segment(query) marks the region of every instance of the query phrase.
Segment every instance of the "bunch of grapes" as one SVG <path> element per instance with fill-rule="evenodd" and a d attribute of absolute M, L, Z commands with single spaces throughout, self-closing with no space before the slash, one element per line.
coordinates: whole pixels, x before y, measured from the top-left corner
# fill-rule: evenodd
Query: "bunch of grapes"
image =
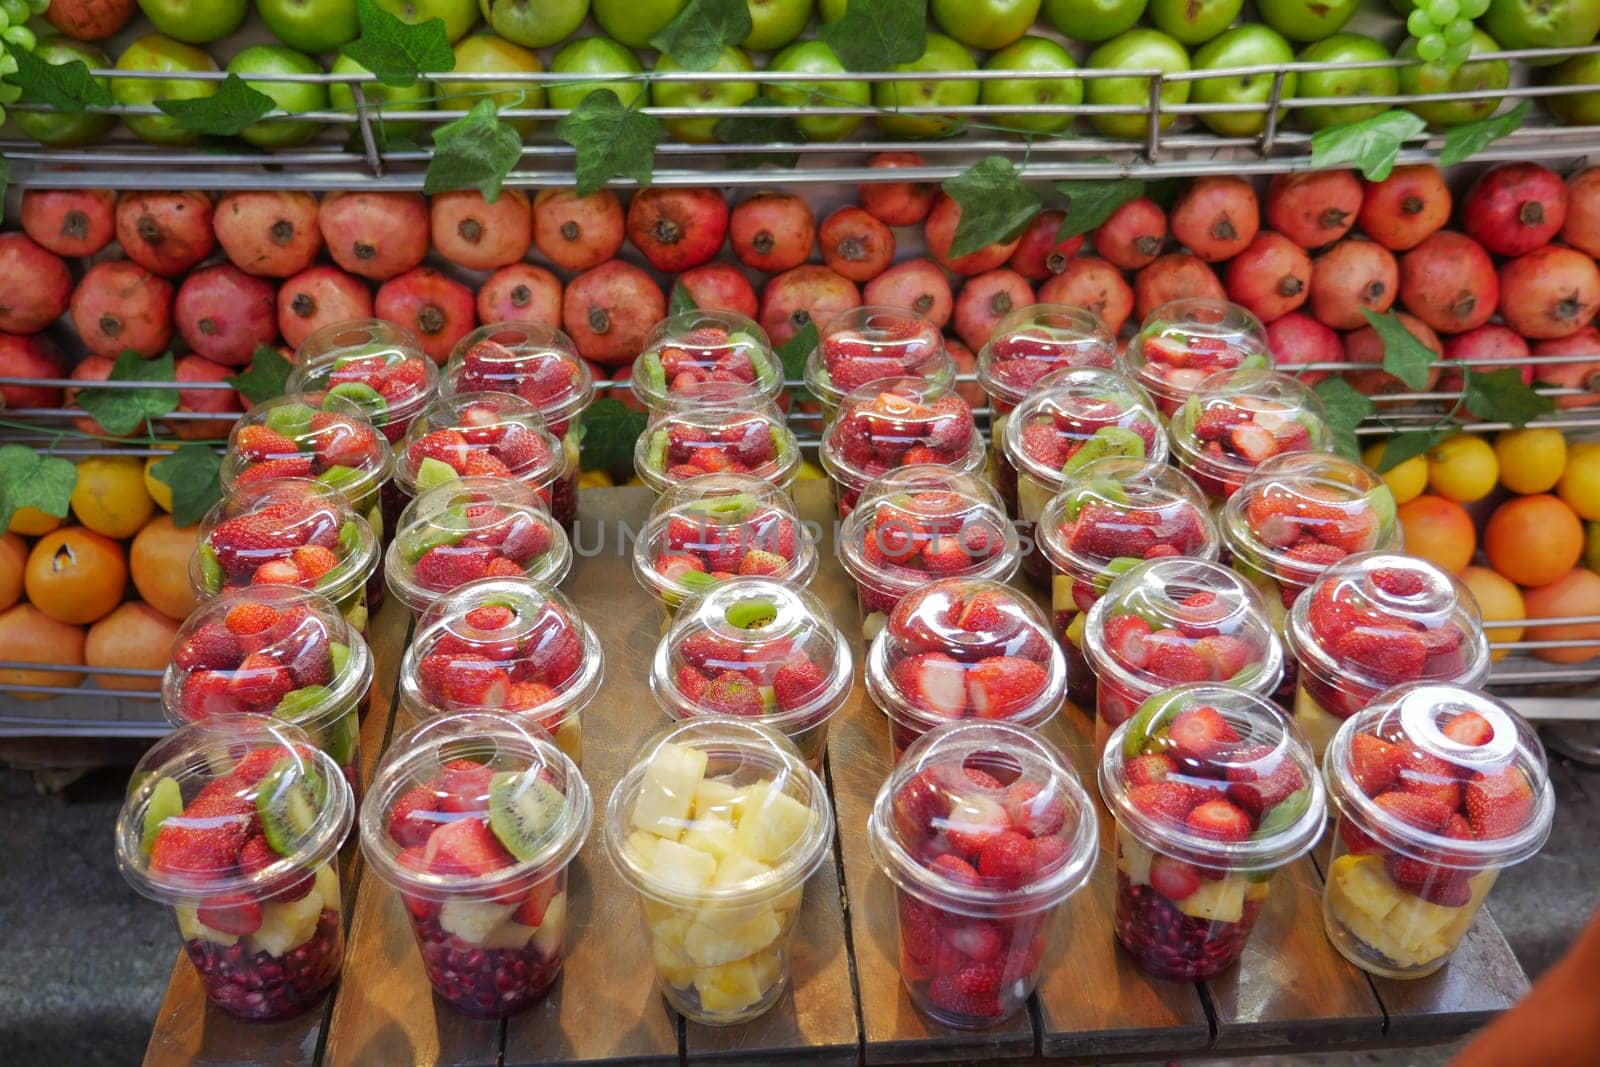
<path fill-rule="evenodd" d="M 0 0 L 0 79 L 10 76 L 19 68 L 13 54 L 17 50 L 32 52 L 37 44 L 36 34 L 25 25 L 30 16 L 41 14 L 48 8 L 49 0 Z M 4 81 L 0 81 L 0 123 L 5 121 L 5 105 L 15 102 L 22 94 L 19 87 Z"/>
<path fill-rule="evenodd" d="M 1417 42 L 1417 55 L 1425 61 L 1442 63 L 1451 68 L 1458 67 L 1469 59 L 1471 41 L 1474 30 L 1473 20 L 1483 15 L 1490 5 L 1490 0 L 1415 0 L 1415 6 L 1407 18 L 1407 29 Z"/>

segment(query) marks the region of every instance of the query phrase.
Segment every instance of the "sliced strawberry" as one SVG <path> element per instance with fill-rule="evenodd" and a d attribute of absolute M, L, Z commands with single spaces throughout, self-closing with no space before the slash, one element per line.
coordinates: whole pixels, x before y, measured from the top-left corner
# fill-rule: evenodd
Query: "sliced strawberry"
<path fill-rule="evenodd" d="M 286 437 L 263 425 L 246 425 L 241 427 L 234 441 L 234 450 L 241 458 L 251 463 L 296 456 L 299 450 L 295 443 Z"/>
<path fill-rule="evenodd" d="M 1230 431 L 1228 441 L 1234 453 L 1251 465 L 1257 465 L 1279 453 L 1279 441 L 1272 432 L 1252 422 L 1237 425 Z"/>
<path fill-rule="evenodd" d="M 949 815 L 951 808 L 949 794 L 932 771 L 925 770 L 916 774 L 895 793 L 892 806 L 895 829 L 902 842 L 909 843 L 919 841 L 934 834 L 936 823 L 941 823 Z"/>
<path fill-rule="evenodd" d="M 1163 753 L 1146 753 L 1129 760 L 1124 764 L 1123 773 L 1126 785 L 1131 789 L 1147 785 L 1153 785 L 1167 780 L 1168 776 L 1177 771 L 1177 764 L 1173 759 Z"/>
<path fill-rule="evenodd" d="M 215 930 L 238 937 L 248 936 L 260 928 L 263 917 L 261 902 L 240 894 L 227 896 L 207 899 L 197 907 L 196 916 L 198 922 Z"/>
<path fill-rule="evenodd" d="M 1404 758 L 1404 749 L 1399 745 L 1389 743 L 1372 734 L 1358 733 L 1351 739 L 1350 754 L 1350 773 L 1367 797 L 1374 797 L 1390 790 L 1397 781 Z"/>
<path fill-rule="evenodd" d="M 776 703 L 780 709 L 787 711 L 802 707 L 814 700 L 826 684 L 828 675 L 821 668 L 810 660 L 803 657 L 781 666 L 774 677 L 773 686 Z"/>
<path fill-rule="evenodd" d="M 1148 666 L 1150 658 L 1148 640 L 1152 628 L 1144 618 L 1133 614 L 1108 616 L 1103 627 L 1103 643 L 1108 653 L 1130 670 L 1143 670 Z"/>
<path fill-rule="evenodd" d="M 538 927 L 543 923 L 546 912 L 559 887 L 559 879 L 551 876 L 534 886 L 512 916 L 512 921 L 525 926 Z"/>
<path fill-rule="evenodd" d="M 1013 830 L 1006 830 L 990 838 L 985 844 L 979 856 L 978 872 L 987 883 L 1002 890 L 1016 889 L 1027 885 L 1037 875 L 1038 861 L 1033 841 L 1028 837 Z"/>
<path fill-rule="evenodd" d="M 258 834 L 249 838 L 241 850 L 238 861 L 239 872 L 246 876 L 254 876 L 276 864 L 282 857 L 267 842 L 263 835 Z M 315 875 L 307 873 L 291 880 L 269 898 L 272 902 L 291 902 L 302 899 L 315 887 Z"/>
<path fill-rule="evenodd" d="M 513 859 L 490 830 L 483 818 L 468 816 L 442 825 L 431 835 L 424 849 L 423 859 L 428 870 L 437 875 L 480 877 L 513 864 Z"/>
<path fill-rule="evenodd" d="M 406 458 L 412 473 L 416 472 L 424 460 L 430 458 L 445 464 L 458 473 L 465 473 L 467 460 L 470 450 L 466 438 L 460 431 L 452 429 L 442 429 L 432 431 L 413 443 L 407 450 Z"/>
<path fill-rule="evenodd" d="M 788 560 L 774 553 L 758 550 L 753 550 L 746 554 L 739 564 L 737 573 L 744 576 L 773 576 L 782 574 L 788 565 Z"/>
<path fill-rule="evenodd" d="M 1225 842 L 1235 842 L 1247 839 L 1252 831 L 1250 816 L 1237 805 L 1227 800 L 1207 800 L 1190 811 L 1186 817 L 1185 824 L 1191 832 L 1207 838 Z"/>
<path fill-rule="evenodd" d="M 942 653 L 924 653 L 903 660 L 896 664 L 892 671 L 893 680 L 905 699 L 914 706 L 947 718 L 960 718 L 967 708 L 968 690 L 964 669 L 958 661 Z"/>
<path fill-rule="evenodd" d="M 952 854 L 944 854 L 936 857 L 929 866 L 930 870 L 958 884 L 973 887 L 982 885 L 982 879 L 976 869 L 965 860 Z"/>
<path fill-rule="evenodd" d="M 1442 731 L 1444 735 L 1461 744 L 1472 746 L 1481 746 L 1491 741 L 1494 735 L 1493 728 L 1489 721 L 1478 713 L 1469 711 L 1454 717 L 1443 726 Z"/>
<path fill-rule="evenodd" d="M 1200 638 L 1192 647 L 1194 652 L 1206 666 L 1212 680 L 1227 681 L 1258 659 L 1256 648 L 1243 639 L 1232 635 L 1217 635 Z"/>
<path fill-rule="evenodd" d="M 510 692 L 510 680 L 504 669 L 488 657 L 475 654 L 434 654 L 424 656 L 417 670 L 424 690 L 431 701 L 440 706 L 455 709 L 504 707 Z"/>
<path fill-rule="evenodd" d="M 300 456 L 289 458 L 268 460 L 264 462 L 254 464 L 239 471 L 235 478 L 236 486 L 250 484 L 272 479 L 294 477 L 310 477 L 313 472 L 313 461 L 311 456 Z"/>
<path fill-rule="evenodd" d="M 1065 824 L 1067 815 L 1064 801 L 1053 789 L 1043 793 L 1036 783 L 1019 781 L 1008 787 L 1002 802 L 1014 828 L 1031 838 L 1047 837 L 1059 834 Z"/>
<path fill-rule="evenodd" d="M 452 813 L 469 813 L 486 811 L 488 804 L 488 795 L 494 773 L 491 768 L 470 760 L 455 760 L 445 765 L 427 788 L 433 792 L 437 811 Z"/>
<path fill-rule="evenodd" d="M 718 636 L 708 631 L 696 631 L 679 644 L 679 654 L 682 659 L 703 671 L 714 671 L 735 668 L 743 663 L 743 656 L 739 645 L 730 639 Z"/>
<path fill-rule="evenodd" d="M 1450 819 L 1452 809 L 1436 797 L 1430 795 L 1390 791 L 1377 796 L 1374 802 L 1398 820 L 1416 828 L 1432 833 L 1440 833 Z"/>
<path fill-rule="evenodd" d="M 434 789 L 424 786 L 417 786 L 403 794 L 390 809 L 387 825 L 389 836 L 404 849 L 425 844 L 438 822 L 425 816 L 438 810 L 438 795 Z"/>
<path fill-rule="evenodd" d="M 741 671 L 725 670 L 711 679 L 701 699 L 701 704 L 713 713 L 750 717 L 763 715 L 766 709 L 760 691 L 754 682 Z"/>
<path fill-rule="evenodd" d="M 1033 660 L 1009 656 L 995 656 L 975 664 L 966 674 L 967 703 L 977 716 L 987 718 L 1009 718 L 1026 710 L 1044 690 L 1048 680 L 1047 669 Z"/>
<path fill-rule="evenodd" d="M 229 670 L 239 665 L 243 658 L 243 653 L 236 636 L 223 625 L 216 623 L 205 623 L 179 647 L 174 656 L 174 661 L 179 668 L 186 671 L 201 669 Z"/>
<path fill-rule="evenodd" d="M 1532 816 L 1535 804 L 1535 797 L 1527 778 L 1518 767 L 1508 767 L 1497 772 L 1475 775 L 1467 784 L 1465 790 L 1465 809 L 1472 828 L 1478 837 L 1489 839 L 1504 837 L 1520 831 Z"/>
<path fill-rule="evenodd" d="M 1190 863 L 1157 853 L 1151 862 L 1149 870 L 1150 886 L 1168 900 L 1181 901 L 1191 896 L 1201 888 L 1200 871 Z"/>
<path fill-rule="evenodd" d="M 1334 642 L 1332 653 L 1340 661 L 1351 663 L 1364 674 L 1385 686 L 1421 678 L 1426 660 L 1426 649 L 1420 636 L 1414 632 L 1392 628 L 1356 626 Z"/>
<path fill-rule="evenodd" d="M 970 858 L 978 857 L 991 838 L 1010 829 L 1010 819 L 1004 808 L 998 801 L 985 797 L 968 796 L 952 804 L 949 814 L 944 818 L 940 826 L 955 849 Z"/>
<path fill-rule="evenodd" d="M 1227 776 L 1229 781 L 1228 798 L 1254 818 L 1258 822 L 1266 812 L 1306 785 L 1300 769 L 1291 759 L 1281 758 L 1274 764 L 1267 766 L 1230 766 Z M 1240 763 L 1247 761 L 1263 763 L 1271 759 L 1274 750 L 1269 746 L 1255 746 L 1238 752 L 1234 758 Z"/>
<path fill-rule="evenodd" d="M 274 658 L 263 653 L 253 653 L 244 659 L 238 668 L 233 672 L 228 685 L 228 695 L 241 710 L 257 712 L 270 712 L 295 685 L 288 670 Z"/>
<path fill-rule="evenodd" d="M 1199 791 L 1187 785 L 1173 781 L 1164 781 L 1156 784 L 1137 787 L 1129 790 L 1128 799 L 1137 808 L 1153 816 L 1175 823 L 1184 823 L 1190 811 L 1202 800 Z"/>
<path fill-rule="evenodd" d="M 432 547 L 416 562 L 413 577 L 423 588 L 439 592 L 447 592 L 465 583 L 485 576 L 494 554 L 492 549 L 483 546 L 462 544 Z"/>
<path fill-rule="evenodd" d="M 989 962 L 995 960 L 1003 949 L 1004 941 L 995 923 L 975 919 L 962 922 L 947 929 L 944 934 L 945 943 L 967 958 L 980 962 Z"/>
<path fill-rule="evenodd" d="M 1205 704 L 1179 712 L 1168 729 L 1167 742 L 1172 754 L 1179 759 L 1185 759 L 1204 764 L 1239 740 L 1237 733 L 1216 708 Z"/>
<path fill-rule="evenodd" d="M 244 637 L 262 634 L 270 630 L 278 620 L 278 612 L 268 604 L 252 601 L 244 601 L 230 609 L 224 619 L 225 628 L 237 637 Z"/>
<path fill-rule="evenodd" d="M 1454 765 L 1411 744 L 1404 746 L 1398 778 L 1398 788 L 1405 793 L 1430 796 L 1439 800 L 1447 809 L 1454 810 L 1461 804 L 1461 788 Z"/>
<path fill-rule="evenodd" d="M 1161 630 L 1152 634 L 1148 642 L 1151 652 L 1147 669 L 1153 674 L 1175 684 L 1211 680 L 1211 669 L 1191 644 L 1172 630 Z"/>

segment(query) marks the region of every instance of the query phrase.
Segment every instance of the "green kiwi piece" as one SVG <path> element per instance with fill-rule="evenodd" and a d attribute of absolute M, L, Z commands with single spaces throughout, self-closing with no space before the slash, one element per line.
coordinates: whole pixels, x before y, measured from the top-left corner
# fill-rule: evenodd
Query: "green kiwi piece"
<path fill-rule="evenodd" d="M 1385 528 L 1392 528 L 1397 520 L 1397 514 L 1395 501 L 1391 491 L 1387 484 L 1380 484 L 1366 494 L 1366 499 L 1377 517 L 1380 529 Z"/>
<path fill-rule="evenodd" d="M 281 405 L 270 409 L 264 417 L 264 426 L 294 441 L 309 433 L 310 423 L 316 412 L 310 405 L 296 402 Z"/>
<path fill-rule="evenodd" d="M 647 455 L 647 466 L 651 469 L 664 472 L 666 468 L 666 455 L 668 443 L 668 433 L 664 430 L 657 430 L 651 435 Z"/>
<path fill-rule="evenodd" d="M 469 530 L 470 525 L 464 506 L 454 505 L 432 518 L 429 525 L 407 536 L 401 546 L 401 554 L 407 563 L 414 565 L 429 551 L 437 547 L 458 544 Z"/>
<path fill-rule="evenodd" d="M 1095 460 L 1111 457 L 1143 458 L 1146 454 L 1144 439 L 1132 430 L 1118 426 L 1102 426 L 1096 430 L 1066 462 L 1061 469 L 1064 474 L 1072 474 Z"/>
<path fill-rule="evenodd" d="M 302 761 L 289 756 L 278 762 L 259 784 L 256 798 L 257 812 L 267 844 L 282 856 L 292 854 L 298 844 L 315 826 L 319 814 L 315 789 L 307 779 L 319 777 Z"/>
<path fill-rule="evenodd" d="M 739 629 L 754 629 L 771 624 L 776 618 L 775 606 L 769 601 L 761 600 L 747 600 L 730 605 L 725 612 L 726 622 Z"/>
<path fill-rule="evenodd" d="M 181 815 L 184 807 L 180 786 L 176 780 L 163 775 L 156 782 L 151 791 L 144 813 L 141 834 L 141 850 L 148 855 L 152 851 L 159 831 L 167 819 Z"/>
<path fill-rule="evenodd" d="M 330 487 L 342 492 L 359 481 L 363 477 L 363 473 L 355 468 L 343 465 L 332 465 L 316 476 L 316 480 Z"/>
<path fill-rule="evenodd" d="M 325 706 L 331 694 L 331 690 L 321 685 L 310 685 L 289 691 L 283 696 L 274 710 L 274 716 L 296 724 L 310 713 Z"/>
<path fill-rule="evenodd" d="M 353 404 L 365 414 L 375 426 L 385 425 L 388 409 L 387 401 L 372 387 L 360 382 L 345 382 L 330 388 L 322 401 L 323 411 L 339 411 L 339 404 L 329 402 L 335 397 Z"/>
<path fill-rule="evenodd" d="M 337 542 L 341 555 L 347 557 L 353 554 L 360 547 L 361 541 L 359 526 L 352 520 L 348 520 L 340 526 Z"/>
<path fill-rule="evenodd" d="M 1130 720 L 1123 741 L 1124 759 L 1131 760 L 1145 753 L 1147 742 L 1181 712 L 1187 705 L 1187 694 L 1173 694 L 1169 691 L 1152 697 L 1143 702 Z"/>
<path fill-rule="evenodd" d="M 1094 586 L 1097 593 L 1103 596 L 1115 580 L 1132 569 L 1143 561 L 1134 557 L 1115 557 L 1105 563 L 1102 570 L 1094 576 Z"/>
<path fill-rule="evenodd" d="M 754 513 L 759 504 L 752 495 L 745 493 L 737 493 L 726 496 L 708 498 L 691 502 L 684 509 L 695 514 L 730 522 L 738 521 Z"/>
<path fill-rule="evenodd" d="M 518 772 L 508 771 L 495 774 L 491 780 L 488 797 L 489 824 L 492 831 L 506 849 L 520 862 L 535 858 L 547 835 L 560 819 L 567 802 L 562 793 L 535 772 L 525 771 Z"/>
<path fill-rule="evenodd" d="M 338 717 L 323 730 L 322 749 L 341 767 L 349 766 L 352 758 L 356 742 L 357 717 L 353 709 Z"/>
<path fill-rule="evenodd" d="M 688 570 L 678 577 L 677 584 L 685 590 L 689 595 L 695 595 L 719 583 L 720 579 L 714 578 L 708 572 Z"/>
<path fill-rule="evenodd" d="M 645 353 L 642 363 L 644 378 L 650 390 L 658 395 L 664 395 L 667 388 L 665 373 L 658 354 L 654 352 Z"/>
<path fill-rule="evenodd" d="M 1252 353 L 1241 358 L 1238 365 L 1238 369 L 1260 369 L 1265 370 L 1270 369 L 1267 356 L 1260 353 Z"/>
<path fill-rule="evenodd" d="M 197 553 L 201 577 L 207 591 L 214 593 L 220 592 L 223 587 L 224 575 L 219 559 L 213 547 L 207 542 L 202 542 L 197 549 Z"/>
<path fill-rule="evenodd" d="M 333 676 L 337 678 L 343 673 L 349 661 L 350 655 L 350 649 L 346 644 L 336 641 L 329 642 Z"/>
<path fill-rule="evenodd" d="M 418 466 L 415 477 L 416 491 L 421 492 L 457 481 L 460 476 L 449 464 L 433 457 L 424 457 Z"/>

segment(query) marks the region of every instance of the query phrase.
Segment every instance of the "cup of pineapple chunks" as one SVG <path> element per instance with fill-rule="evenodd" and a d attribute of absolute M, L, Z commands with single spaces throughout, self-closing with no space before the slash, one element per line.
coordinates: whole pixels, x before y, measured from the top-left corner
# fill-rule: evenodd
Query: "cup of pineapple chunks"
<path fill-rule="evenodd" d="M 682 721 L 648 741 L 609 798 L 606 815 L 606 845 L 613 864 L 639 894 L 647 936 L 664 997 L 673 1009 L 692 1021 L 710 1025 L 737 1024 L 760 1016 L 780 999 L 791 976 L 791 938 L 805 883 L 829 854 L 833 819 L 824 787 L 790 742 L 767 726 L 724 716 Z"/>

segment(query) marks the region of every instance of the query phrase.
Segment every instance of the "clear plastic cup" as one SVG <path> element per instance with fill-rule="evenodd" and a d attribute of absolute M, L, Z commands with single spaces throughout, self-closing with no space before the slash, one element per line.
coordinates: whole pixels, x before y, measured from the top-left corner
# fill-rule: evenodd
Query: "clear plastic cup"
<path fill-rule="evenodd" d="M 439 377 L 438 366 L 424 353 L 416 336 L 394 323 L 376 319 L 355 319 L 323 326 L 304 339 L 295 352 L 293 368 L 285 385 L 285 392 L 329 392 L 355 403 L 389 442 L 398 442 L 406 433 L 411 421 L 435 393 Z"/>
<path fill-rule="evenodd" d="M 190 585 L 201 599 L 254 585 L 280 584 L 313 590 L 332 602 L 352 628 L 366 637 L 369 611 L 368 587 L 378 568 L 379 542 L 368 522 L 351 508 L 344 495 L 327 485 L 302 477 L 249 482 L 215 505 L 201 522 L 197 547 L 189 562 Z"/>
<path fill-rule="evenodd" d="M 743 386 L 707 381 L 693 395 L 670 398 L 650 419 L 635 448 L 634 466 L 642 481 L 658 494 L 677 483 L 707 473 L 749 474 L 787 491 L 802 461 L 798 443 L 775 404 L 750 399 Z"/>
<path fill-rule="evenodd" d="M 565 579 L 572 562 L 572 549 L 563 528 L 554 521 L 543 499 L 527 485 L 507 478 L 469 477 L 424 491 L 406 507 L 384 561 L 388 586 L 418 619 L 441 596 L 468 582 L 482 577 L 528 577 L 555 588 Z"/>
<path fill-rule="evenodd" d="M 1274 871 L 1308 852 L 1321 837 L 1327 816 L 1324 789 L 1308 742 L 1266 697 L 1229 685 L 1200 683 L 1177 686 L 1153 697 L 1112 734 L 1099 762 L 1098 787 L 1117 824 L 1114 926 L 1118 940 L 1142 970 L 1157 978 L 1186 982 L 1211 978 L 1239 961 L 1269 892 Z"/>
<path fill-rule="evenodd" d="M 465 713 L 429 720 L 397 738 L 383 758 L 361 812 L 361 845 L 367 864 L 402 897 L 430 983 L 438 996 L 462 1013 L 491 1019 L 515 1014 L 539 1002 L 561 973 L 569 927 L 568 868 L 588 835 L 592 819 L 591 795 L 575 764 L 538 731 L 517 719 L 485 713 Z"/>
<path fill-rule="evenodd" d="M 1141 562 L 1115 580 L 1088 613 L 1084 629 L 1084 652 L 1097 680 L 1096 741 L 1103 748 L 1112 731 L 1151 698 L 1183 683 L 1214 682 L 1270 697 L 1280 682 L 1285 656 L 1258 591 L 1238 575 L 1217 562 L 1171 557 Z"/>
<path fill-rule="evenodd" d="M 944 347 L 942 334 L 931 322 L 904 308 L 870 305 L 847 310 L 821 326 L 818 344 L 807 357 L 804 373 L 806 388 L 822 402 L 824 429 L 833 422 L 846 395 L 863 384 L 881 379 L 910 376 L 949 387 L 955 382 L 955 366 Z"/>
<path fill-rule="evenodd" d="M 743 315 L 723 310 L 692 309 L 665 318 L 652 329 L 633 365 L 630 385 L 639 401 L 652 411 L 662 407 L 669 398 L 695 395 L 706 382 L 722 382 L 742 388 L 748 398 L 773 403 L 784 387 L 783 367 L 772 351 L 768 337 L 758 325 Z"/>
<path fill-rule="evenodd" d="M 851 649 L 817 598 L 778 579 L 736 576 L 687 602 L 658 646 L 651 664 L 650 687 L 657 701 L 674 721 L 706 715 L 732 715 L 759 721 L 786 736 L 812 770 L 821 772 L 830 720 L 849 696 L 855 679 Z"/>
<path fill-rule="evenodd" d="M 729 717 L 694 718 L 675 724 L 648 740 L 612 793 L 606 811 L 606 850 L 624 880 L 638 892 L 649 946 L 663 995 L 674 1010 L 693 1022 L 728 1026 L 757 1018 L 778 1002 L 791 978 L 791 938 L 806 881 L 831 854 L 832 816 L 825 788 L 788 741 L 767 726 Z"/>
<path fill-rule="evenodd" d="M 255 585 L 221 594 L 200 604 L 178 630 L 162 685 L 163 710 L 171 723 L 221 722 L 244 714 L 268 715 L 298 727 L 340 767 L 353 792 L 360 794 L 360 720 L 365 711 L 374 670 L 373 657 L 365 641 L 325 596 L 291 586 Z"/>
<path fill-rule="evenodd" d="M 823 433 L 819 449 L 819 461 L 832 480 L 839 517 L 846 518 L 869 483 L 893 469 L 920 464 L 942 465 L 955 473 L 978 474 L 984 469 L 986 455 L 983 437 L 977 432 L 970 405 L 948 385 L 918 378 L 900 377 L 875 380 L 849 393 L 842 402 L 835 419 Z"/>
<path fill-rule="evenodd" d="M 1060 751 L 1030 730 L 1007 722 L 971 720 L 944 725 L 922 736 L 905 754 L 877 795 L 867 826 L 868 842 L 883 872 L 896 887 L 901 978 L 915 1006 L 942 1025 L 963 1029 L 989 1028 L 1023 1010 L 1039 980 L 1060 906 L 1087 881 L 1098 852 L 1097 816 L 1084 788 Z"/>
<path fill-rule="evenodd" d="M 1193 297 L 1170 301 L 1151 312 L 1119 358 L 1119 368 L 1150 391 L 1163 415 L 1171 418 L 1205 378 L 1216 371 L 1249 368 L 1272 370 L 1275 364 L 1262 323 L 1252 314 L 1237 304 L 1206 297 Z"/>
<path fill-rule="evenodd" d="M 679 605 L 737 575 L 755 575 L 775 578 L 796 586 L 808 585 L 818 566 L 817 551 L 787 493 L 770 483 L 748 475 L 706 473 L 669 487 L 658 499 L 634 543 L 633 568 L 639 583 L 656 599 L 661 609 L 663 634 L 672 623 Z"/>
<path fill-rule="evenodd" d="M 855 581 L 864 639 L 871 640 L 881 630 L 899 600 L 930 581 L 950 577 L 973 577 L 1005 582 L 1015 573 L 1020 556 L 1017 535 L 992 487 L 977 475 L 956 473 L 941 465 L 919 464 L 890 471 L 870 483 L 838 531 L 836 549 L 841 564 Z"/>
<path fill-rule="evenodd" d="M 1480 691 L 1449 684 L 1413 683 L 1391 689 L 1342 724 L 1325 754 L 1323 767 L 1337 821 L 1323 895 L 1324 924 L 1330 940 L 1345 958 L 1370 973 L 1400 979 L 1426 977 L 1448 962 L 1502 869 L 1534 856 L 1549 836 L 1555 803 L 1542 747 L 1533 730 L 1509 706 Z"/>
<path fill-rule="evenodd" d="M 1288 375 L 1256 368 L 1217 372 L 1203 380 L 1170 420 L 1171 449 L 1179 465 L 1213 502 L 1220 504 L 1233 494 L 1259 465 L 1277 455 L 1296 452 L 1331 452 L 1332 440 L 1321 399 L 1310 388 Z"/>
<path fill-rule="evenodd" d="M 1329 567 L 1291 609 L 1285 632 L 1285 645 L 1299 667 L 1293 715 L 1321 757 L 1340 725 L 1390 687 L 1409 682 L 1430 681 L 1472 687 L 1484 682 L 1490 667 L 1489 649 L 1476 599 L 1457 578 L 1431 563 L 1404 554 L 1378 552 L 1349 557 Z"/>
<path fill-rule="evenodd" d="M 864 674 L 867 691 L 890 722 L 891 754 L 896 762 L 919 736 L 948 721 L 966 718 L 1004 719 L 1032 729 L 1044 725 L 1060 710 L 1068 679 L 1065 657 L 1052 639 L 1043 613 L 1028 597 L 1005 585 L 988 579 L 960 578 L 935 581 L 902 598 L 868 649 Z"/>
<path fill-rule="evenodd" d="M 298 728 L 280 719 L 244 715 L 181 726 L 156 743 L 138 763 L 115 827 L 117 863 L 124 877 L 141 894 L 173 908 L 187 954 L 211 1003 L 231 1016 L 250 1021 L 272 1021 L 296 1015 L 319 1003 L 340 972 L 344 948 L 340 881 L 334 859 L 354 819 L 355 800 L 337 765 Z"/>
<path fill-rule="evenodd" d="M 532 579 L 508 577 L 475 579 L 441 596 L 424 612 L 402 660 L 399 680 L 400 706 L 408 723 L 469 710 L 489 710 L 544 730 L 575 764 L 582 763 L 582 712 L 598 694 L 605 674 L 600 640 L 563 594 Z"/>

